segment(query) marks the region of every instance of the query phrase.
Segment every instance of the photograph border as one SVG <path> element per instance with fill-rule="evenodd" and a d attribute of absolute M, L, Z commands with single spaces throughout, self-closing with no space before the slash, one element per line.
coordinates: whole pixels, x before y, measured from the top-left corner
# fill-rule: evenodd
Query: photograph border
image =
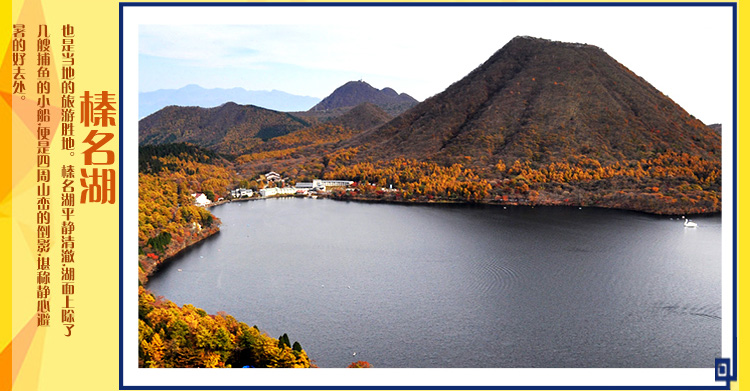
<path fill-rule="evenodd" d="M 119 382 L 119 388 L 125 390 L 210 390 L 214 389 L 229 390 L 251 389 L 300 390 L 350 389 L 355 390 L 420 390 L 424 389 L 447 390 L 467 389 L 476 390 L 505 390 L 509 389 L 530 390 L 670 390 L 731 390 L 731 383 L 738 380 L 738 280 L 737 276 L 738 258 L 738 188 L 738 135 L 737 131 L 738 111 L 738 3 L 726 2 L 589 2 L 536 2 L 532 3 L 520 2 L 509 3 L 499 2 L 423 2 L 397 2 L 393 3 L 373 2 L 343 2 L 339 3 L 325 2 L 266 2 L 262 3 L 248 2 L 152 2 L 148 3 L 132 2 L 119 2 L 119 83 L 121 107 L 118 120 L 123 124 L 124 101 L 123 68 L 123 19 L 125 9 L 129 7 L 329 7 L 457 7 L 626 7 L 630 6 L 647 7 L 729 7 L 732 11 L 732 118 L 733 122 L 731 131 L 732 143 L 732 182 L 732 307 L 732 339 L 733 349 L 731 358 L 717 358 L 715 364 L 715 380 L 726 384 L 713 387 L 655 386 L 539 386 L 426 386 L 251 386 L 129 386 L 124 384 L 123 341 L 123 295 L 125 283 L 123 279 L 124 263 L 123 218 L 124 217 L 123 200 L 119 204 Z M 120 158 L 119 167 L 120 173 L 119 184 L 120 199 L 124 200 L 124 186 L 123 173 L 126 156 L 124 149 L 124 142 L 120 142 L 119 147 Z M 128 156 L 129 161 L 135 156 Z"/>

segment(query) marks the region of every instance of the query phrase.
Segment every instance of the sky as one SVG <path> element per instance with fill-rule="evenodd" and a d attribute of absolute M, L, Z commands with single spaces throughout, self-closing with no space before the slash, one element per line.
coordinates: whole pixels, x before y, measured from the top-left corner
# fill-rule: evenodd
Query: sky
<path fill-rule="evenodd" d="M 515 36 L 526 35 L 558 41 L 586 43 L 596 45 L 657 88 L 705 123 L 730 123 L 732 111 L 732 15 L 730 7 L 549 7 L 402 7 L 153 7 L 140 17 L 138 28 L 138 88 L 140 92 L 180 88 L 192 83 L 207 88 L 242 88 L 250 90 L 278 90 L 294 94 L 323 98 L 348 81 L 362 79 L 377 88 L 389 87 L 422 100 L 441 92 L 476 68 Z"/>

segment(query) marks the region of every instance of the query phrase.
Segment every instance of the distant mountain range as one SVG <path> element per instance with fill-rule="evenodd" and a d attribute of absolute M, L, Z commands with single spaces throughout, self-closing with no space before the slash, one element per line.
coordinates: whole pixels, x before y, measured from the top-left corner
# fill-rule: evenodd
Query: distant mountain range
<path fill-rule="evenodd" d="M 218 106 L 228 102 L 234 102 L 240 104 L 249 104 L 273 110 L 289 112 L 294 111 L 306 111 L 320 102 L 319 98 L 295 95 L 276 90 L 268 91 L 253 91 L 240 88 L 223 89 L 219 88 L 206 89 L 196 85 L 192 84 L 178 89 L 162 89 L 150 92 L 139 92 L 139 117 L 143 118 L 167 106 L 195 106 L 207 108 Z"/>
<path fill-rule="evenodd" d="M 325 108 L 314 108 L 306 111 L 284 112 L 251 105 L 243 105 L 232 102 L 225 103 L 220 106 L 207 108 L 194 106 L 169 105 L 143 118 L 139 123 L 139 143 L 144 145 L 188 142 L 226 154 L 237 155 L 257 149 L 263 141 L 290 133 L 315 124 L 326 123 L 359 131 L 373 128 L 384 124 L 395 116 L 387 111 L 399 113 L 414 105 L 418 102 L 406 94 L 399 94 L 390 88 L 376 89 L 364 82 L 360 81 L 347 83 L 335 91 L 321 102 Z M 221 90 L 205 90 L 195 86 L 189 86 L 179 90 L 187 96 L 200 96 L 202 91 L 213 91 L 219 95 L 215 99 L 219 99 Z"/>

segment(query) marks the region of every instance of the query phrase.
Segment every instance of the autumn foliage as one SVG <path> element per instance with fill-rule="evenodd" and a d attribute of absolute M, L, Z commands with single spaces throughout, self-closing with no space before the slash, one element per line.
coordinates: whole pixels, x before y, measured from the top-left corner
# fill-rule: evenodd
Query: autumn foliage
<path fill-rule="evenodd" d="M 373 367 L 369 362 L 365 361 L 356 361 L 358 362 L 354 362 L 347 366 L 347 368 L 373 368 Z"/>
<path fill-rule="evenodd" d="M 515 161 L 509 168 L 501 160 L 496 166 L 496 180 L 492 180 L 494 200 L 498 201 L 509 195 L 524 203 L 553 205 L 558 204 L 595 206 L 638 210 L 660 214 L 705 213 L 721 210 L 721 169 L 719 161 L 673 151 L 666 151 L 649 158 L 634 160 L 626 160 L 602 166 L 598 160 L 582 155 L 573 155 L 565 162 L 543 164 Z"/>
<path fill-rule="evenodd" d="M 142 283 L 163 262 L 184 248 L 218 232 L 220 221 L 205 208 L 194 205 L 196 199 L 190 194 L 201 192 L 217 197 L 225 194 L 239 179 L 225 159 L 213 152 L 187 144 L 167 144 L 169 145 L 141 147 L 139 159 L 139 277 Z M 226 314 L 209 315 L 204 311 L 189 304 L 179 307 L 169 300 L 157 299 L 141 285 L 139 291 L 139 366 L 167 368 L 190 367 L 311 367 L 310 361 L 299 342 L 290 343 L 286 334 L 279 339 L 272 338 Z"/>
<path fill-rule="evenodd" d="M 194 205 L 196 199 L 190 194 L 202 192 L 208 194 L 226 194 L 227 190 L 237 179 L 235 174 L 227 167 L 228 163 L 213 152 L 186 144 L 168 144 L 170 145 L 141 147 L 139 157 L 139 230 L 138 235 L 139 257 L 139 277 L 142 283 L 156 269 L 161 262 L 188 246 L 218 232 L 220 221 L 206 209 Z"/>
<path fill-rule="evenodd" d="M 359 183 L 357 190 L 360 195 L 408 201 L 422 201 L 441 200 L 475 202 L 483 201 L 488 195 L 491 188 L 490 183 L 481 178 L 473 171 L 458 164 L 447 167 L 429 162 L 420 162 L 415 160 L 397 159 L 388 162 L 370 163 L 360 163 L 352 165 L 341 164 L 341 160 L 331 158 L 328 163 L 330 171 L 325 174 L 325 178 L 345 178 Z M 386 192 L 384 188 L 397 190 Z"/>
<path fill-rule="evenodd" d="M 312 366 L 306 353 L 296 341 L 292 347 L 263 333 L 256 327 L 250 327 L 226 314 L 209 315 L 205 311 L 188 304 L 180 307 L 168 300 L 159 300 L 141 286 L 139 292 L 139 366 L 155 368 L 191 368 L 195 367 L 210 368 L 233 367 L 277 367 L 306 368 Z"/>

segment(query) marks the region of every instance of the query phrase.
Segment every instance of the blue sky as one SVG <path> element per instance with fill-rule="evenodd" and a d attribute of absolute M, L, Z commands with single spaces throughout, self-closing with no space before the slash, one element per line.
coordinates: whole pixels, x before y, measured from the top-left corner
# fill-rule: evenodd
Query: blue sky
<path fill-rule="evenodd" d="M 159 17 L 156 9 L 151 22 L 141 23 L 138 31 L 139 91 L 144 92 L 195 84 L 208 88 L 243 88 L 251 90 L 279 90 L 295 94 L 322 98 L 347 81 L 363 79 L 377 88 L 390 87 L 422 100 L 440 92 L 478 66 L 516 35 L 527 35 L 561 41 L 589 43 L 600 47 L 706 123 L 729 122 L 731 114 L 731 11 L 725 7 L 319 7 L 165 7 L 169 17 Z"/>

